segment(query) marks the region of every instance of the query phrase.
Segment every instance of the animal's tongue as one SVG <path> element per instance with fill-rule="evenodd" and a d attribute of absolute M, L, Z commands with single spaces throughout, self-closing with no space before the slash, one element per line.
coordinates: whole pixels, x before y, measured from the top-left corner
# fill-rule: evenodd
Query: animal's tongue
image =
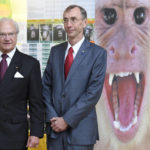
<path fill-rule="evenodd" d="M 117 80 L 118 86 L 118 90 L 119 106 L 120 104 L 119 111 L 119 118 L 121 125 L 125 126 L 125 127 L 129 125 L 132 120 L 134 112 L 134 102 L 136 94 L 136 82 L 134 77 L 133 76 L 130 76 L 126 77 L 119 77 Z"/>

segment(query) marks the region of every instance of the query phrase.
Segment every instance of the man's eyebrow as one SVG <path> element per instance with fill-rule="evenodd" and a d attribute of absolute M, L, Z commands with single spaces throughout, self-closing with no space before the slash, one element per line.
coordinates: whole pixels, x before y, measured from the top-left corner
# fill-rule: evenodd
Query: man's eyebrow
<path fill-rule="evenodd" d="M 65 19 L 74 18 L 78 18 L 76 16 L 73 16 L 69 17 L 62 17 Z"/>

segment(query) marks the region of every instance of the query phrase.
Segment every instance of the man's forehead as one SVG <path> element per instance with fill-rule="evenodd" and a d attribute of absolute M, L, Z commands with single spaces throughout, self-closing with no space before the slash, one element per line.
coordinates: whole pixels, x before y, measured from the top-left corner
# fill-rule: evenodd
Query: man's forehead
<path fill-rule="evenodd" d="M 14 25 L 12 22 L 13 21 L 9 21 L 7 20 L 5 21 L 0 21 L 0 24 L 3 25 L 3 24 Z"/>
<path fill-rule="evenodd" d="M 2 27 L 4 31 L 4 29 L 8 30 L 6 29 L 12 30 L 16 30 L 16 26 L 12 23 L 14 22 L 8 21 L 2 21 L 4 22 L 0 22 L 0 30 Z"/>
<path fill-rule="evenodd" d="M 76 8 L 73 8 L 67 11 L 65 11 L 63 16 L 66 18 L 67 17 L 71 18 L 72 17 L 81 16 L 81 13 L 79 8 L 75 7 Z"/>

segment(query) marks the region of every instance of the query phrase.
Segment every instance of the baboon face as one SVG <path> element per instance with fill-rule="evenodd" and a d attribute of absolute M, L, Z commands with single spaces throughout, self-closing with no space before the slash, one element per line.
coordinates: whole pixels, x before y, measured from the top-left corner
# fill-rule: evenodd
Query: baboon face
<path fill-rule="evenodd" d="M 150 40 L 149 36 L 150 30 L 150 1 L 146 0 L 96 0 L 95 35 L 95 42 L 103 47 L 107 49 L 107 71 L 102 98 L 97 106 L 99 128 L 100 130 L 100 137 L 103 138 L 103 133 L 108 131 L 112 132 L 114 139 L 120 143 L 125 143 L 133 141 L 137 139 L 144 139 L 148 133 L 147 131 L 150 129 L 148 121 L 150 116 L 150 112 L 148 107 L 150 107 L 149 97 L 148 95 L 150 91 L 150 83 L 148 79 L 150 75 L 149 71 L 150 47 Z M 110 125 L 101 125 L 106 123 Z M 105 117 L 101 116 L 105 114 Z"/>

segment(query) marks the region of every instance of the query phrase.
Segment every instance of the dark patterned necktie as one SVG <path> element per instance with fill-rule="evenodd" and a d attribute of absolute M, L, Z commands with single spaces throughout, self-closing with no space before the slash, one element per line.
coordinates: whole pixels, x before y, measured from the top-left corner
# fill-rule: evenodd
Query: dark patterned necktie
<path fill-rule="evenodd" d="M 2 54 L 1 57 L 2 55 L 2 59 L 0 63 L 0 80 L 2 80 L 8 67 L 6 59 L 8 56 L 7 54 Z"/>
<path fill-rule="evenodd" d="M 65 79 L 66 79 L 70 69 L 73 62 L 73 49 L 74 48 L 70 47 L 68 53 L 68 54 L 65 61 Z"/>

